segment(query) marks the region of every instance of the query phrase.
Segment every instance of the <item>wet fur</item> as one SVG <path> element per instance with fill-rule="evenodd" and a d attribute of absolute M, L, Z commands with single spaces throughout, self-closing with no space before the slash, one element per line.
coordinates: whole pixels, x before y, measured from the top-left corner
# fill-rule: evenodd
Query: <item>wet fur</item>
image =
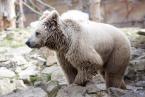
<path fill-rule="evenodd" d="M 88 21 L 89 22 L 81 23 L 77 22 L 70 19 L 60 19 L 58 13 L 54 11 L 53 18 L 49 18 L 45 21 L 45 25 L 47 29 L 48 32 L 53 32 L 46 40 L 44 45 L 53 50 L 56 51 L 57 56 L 59 63 L 63 70 L 69 83 L 69 84 L 73 84 L 84 85 L 96 75 L 98 70 L 99 70 L 104 77 L 106 81 L 106 86 L 109 87 L 114 87 L 123 88 L 127 87 L 125 86 L 123 78 L 125 70 L 129 62 L 130 56 L 130 44 L 128 40 L 125 35 L 121 31 L 114 27 L 110 25 L 100 23 L 96 23 Z"/>

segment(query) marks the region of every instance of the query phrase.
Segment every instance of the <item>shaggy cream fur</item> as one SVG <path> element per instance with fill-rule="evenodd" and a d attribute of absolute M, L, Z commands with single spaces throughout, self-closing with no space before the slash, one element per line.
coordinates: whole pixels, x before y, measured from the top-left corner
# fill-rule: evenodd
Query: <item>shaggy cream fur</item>
<path fill-rule="evenodd" d="M 69 83 L 72 84 L 72 83 L 80 85 L 85 85 L 88 81 L 92 79 L 93 76 L 97 74 L 97 70 L 98 72 L 99 70 L 104 77 L 106 81 L 106 86 L 108 87 L 112 87 L 125 88 L 125 84 L 123 78 L 125 70 L 129 62 L 130 56 L 130 43 L 129 41 L 122 31 L 121 31 L 117 28 L 108 24 L 98 23 L 90 21 L 80 22 L 70 19 L 62 19 L 57 12 L 58 11 L 52 11 L 45 17 L 46 18 L 41 20 L 42 25 L 41 23 L 40 25 L 36 30 L 34 34 L 27 42 L 27 46 L 34 48 L 39 48 L 45 46 L 46 46 L 51 49 L 56 51 L 57 56 L 59 63 L 63 70 L 67 78 Z"/>

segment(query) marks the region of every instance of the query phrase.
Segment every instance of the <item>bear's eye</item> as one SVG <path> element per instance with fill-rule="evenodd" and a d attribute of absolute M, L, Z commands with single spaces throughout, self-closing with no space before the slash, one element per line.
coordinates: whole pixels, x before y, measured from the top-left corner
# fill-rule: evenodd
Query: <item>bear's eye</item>
<path fill-rule="evenodd" d="M 36 36 L 40 35 L 42 33 L 39 32 L 34 33 L 36 34 Z"/>

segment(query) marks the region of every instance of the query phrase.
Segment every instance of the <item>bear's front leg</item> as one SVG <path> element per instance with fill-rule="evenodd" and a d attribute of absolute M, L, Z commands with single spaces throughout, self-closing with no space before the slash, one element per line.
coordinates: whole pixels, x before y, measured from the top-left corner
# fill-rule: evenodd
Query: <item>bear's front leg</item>
<path fill-rule="evenodd" d="M 57 57 L 60 65 L 61 66 L 64 73 L 69 84 L 72 84 L 74 81 L 77 74 L 77 69 L 72 66 L 71 63 L 66 60 L 65 56 L 61 53 L 57 53 Z"/>
<path fill-rule="evenodd" d="M 82 85 L 82 86 L 86 85 L 86 83 L 92 79 L 92 77 L 96 75 L 98 70 L 102 68 L 103 66 L 103 61 L 101 57 L 94 49 L 89 48 L 87 49 L 86 47 L 85 51 L 81 49 L 81 51 L 78 47 L 77 50 L 75 47 L 75 50 L 71 50 L 69 53 L 68 52 L 66 57 L 67 59 L 73 66 L 74 67 L 76 68 L 78 72 L 73 83 L 75 84 Z"/>
<path fill-rule="evenodd" d="M 101 59 L 96 57 L 97 58 L 94 57 L 92 58 L 87 58 L 90 60 L 83 60 L 79 65 L 78 63 L 77 68 L 78 72 L 74 82 L 74 84 L 77 84 L 82 86 L 86 85 L 86 83 L 92 79 L 92 77 L 96 75 L 98 71 L 98 70 L 102 68 L 102 63 L 100 63 Z"/>
<path fill-rule="evenodd" d="M 77 70 L 73 67 L 72 68 L 71 64 L 67 64 L 63 63 L 65 64 L 60 64 L 63 70 L 67 80 L 69 84 L 72 84 L 74 81 L 77 74 Z"/>
<path fill-rule="evenodd" d="M 87 74 L 89 73 L 84 70 L 79 70 L 79 71 L 75 79 L 74 84 L 81 85 L 81 86 L 85 86 L 88 81 L 92 79 L 92 75 L 91 74 Z"/>
<path fill-rule="evenodd" d="M 74 81 L 74 84 L 79 84 L 77 85 L 85 86 L 87 82 L 91 80 L 93 76 L 95 76 L 97 73 L 98 69 L 96 65 L 96 64 L 87 63 L 85 64 L 84 62 L 84 67 L 78 69 L 78 72 L 76 77 Z"/>

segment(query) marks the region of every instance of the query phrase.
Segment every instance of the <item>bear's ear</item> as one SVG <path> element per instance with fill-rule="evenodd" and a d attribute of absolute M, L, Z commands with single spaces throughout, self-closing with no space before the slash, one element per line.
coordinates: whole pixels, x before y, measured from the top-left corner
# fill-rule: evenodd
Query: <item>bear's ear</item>
<path fill-rule="evenodd" d="M 55 21 L 58 21 L 59 15 L 59 13 L 55 10 L 53 10 L 50 15 L 50 18 Z"/>
<path fill-rule="evenodd" d="M 50 13 L 50 12 L 51 11 L 48 10 L 44 11 L 42 15 L 39 19 L 40 20 L 42 20 L 48 17 Z"/>
<path fill-rule="evenodd" d="M 58 26 L 56 25 L 59 24 L 59 15 L 57 11 L 55 10 L 51 11 L 51 12 L 47 14 L 45 18 L 41 20 L 46 27 L 46 28 L 52 26 L 50 27 L 54 26 Z"/>

